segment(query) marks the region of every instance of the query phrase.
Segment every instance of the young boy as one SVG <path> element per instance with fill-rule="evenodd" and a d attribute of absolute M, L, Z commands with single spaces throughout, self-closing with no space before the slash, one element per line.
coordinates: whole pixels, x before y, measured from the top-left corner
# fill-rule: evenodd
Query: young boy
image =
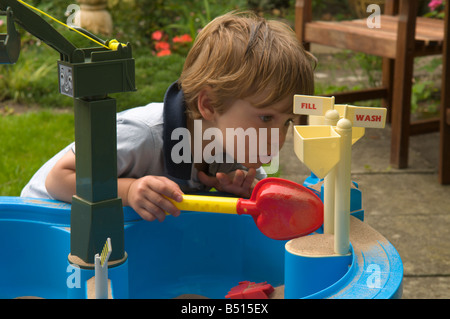
<path fill-rule="evenodd" d="M 266 176 L 261 165 L 276 154 L 283 144 L 290 122 L 295 119 L 292 113 L 293 94 L 313 94 L 313 59 L 297 40 L 293 31 L 285 24 L 275 21 L 268 21 L 251 14 L 230 13 L 213 20 L 199 33 L 186 59 L 183 71 L 178 81 L 170 86 L 162 103 L 154 103 L 122 112 L 117 115 L 117 129 L 118 193 L 125 206 L 130 206 L 145 220 L 163 220 L 166 212 L 178 217 L 180 212 L 168 198 L 180 202 L 184 192 L 200 191 L 213 187 L 220 191 L 229 192 L 241 197 L 249 197 L 256 182 Z M 70 202 L 75 193 L 75 148 L 73 142 L 40 168 L 23 190 L 21 196 L 55 199 Z M 267 154 L 246 154 L 237 163 L 239 133 L 233 136 L 227 135 L 227 129 L 238 129 L 246 132 L 252 128 L 258 136 L 258 145 L 266 144 Z M 180 148 L 180 135 L 173 134 L 181 130 L 187 131 L 192 138 L 189 144 L 187 157 Z M 223 137 L 222 141 L 214 141 L 216 148 L 211 148 L 212 136 L 205 133 L 215 132 L 214 138 Z M 192 142 L 199 134 L 201 138 L 201 145 Z M 180 156 L 185 159 L 199 158 L 199 153 L 201 160 L 180 161 Z M 212 158 L 205 158 L 205 154 L 210 154 Z M 263 139 L 261 132 L 267 133 Z M 245 151 L 251 146 L 246 144 Z M 211 140 L 203 138 L 208 135 Z"/>

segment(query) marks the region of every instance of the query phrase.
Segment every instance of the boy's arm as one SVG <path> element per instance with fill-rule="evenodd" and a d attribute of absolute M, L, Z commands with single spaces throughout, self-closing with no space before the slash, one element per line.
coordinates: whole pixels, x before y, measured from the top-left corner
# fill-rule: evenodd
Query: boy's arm
<path fill-rule="evenodd" d="M 139 179 L 129 178 L 118 178 L 118 195 L 122 200 L 123 206 L 130 206 L 144 219 L 150 221 L 157 219 L 161 222 L 165 217 L 165 211 L 177 217 L 181 212 L 168 200 L 164 196 L 169 197 L 179 202 L 182 201 L 182 192 L 177 184 L 167 178 L 159 176 L 145 176 Z M 76 194 L 75 154 L 69 151 L 57 162 L 48 175 L 45 184 L 48 192 L 53 198 L 71 203 L 72 196 Z"/>
<path fill-rule="evenodd" d="M 75 163 L 75 155 L 72 151 L 68 151 L 55 165 L 52 169 L 47 176 L 45 183 L 46 188 L 48 193 L 55 199 L 71 203 L 72 199 L 72 196 L 76 194 L 76 186 Z"/>

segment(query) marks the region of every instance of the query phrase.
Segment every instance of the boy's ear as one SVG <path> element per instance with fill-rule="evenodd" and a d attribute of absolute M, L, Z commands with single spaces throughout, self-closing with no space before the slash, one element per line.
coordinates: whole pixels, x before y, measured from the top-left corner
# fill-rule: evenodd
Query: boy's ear
<path fill-rule="evenodd" d="M 211 103 L 211 98 L 212 91 L 210 87 L 204 87 L 200 92 L 198 98 L 198 109 L 202 117 L 206 120 L 211 121 L 214 119 L 214 115 L 215 111 Z"/>

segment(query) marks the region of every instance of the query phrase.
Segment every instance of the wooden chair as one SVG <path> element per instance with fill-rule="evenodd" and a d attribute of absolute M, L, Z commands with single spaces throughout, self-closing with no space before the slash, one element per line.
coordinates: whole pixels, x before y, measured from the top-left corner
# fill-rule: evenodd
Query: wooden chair
<path fill-rule="evenodd" d="M 380 17 L 380 28 L 369 28 L 367 19 L 334 22 L 312 21 L 312 0 L 296 0 L 296 7 L 295 28 L 298 39 L 309 49 L 309 43 L 315 43 L 383 57 L 382 78 L 382 83 L 380 87 L 356 91 L 339 93 L 334 94 L 337 103 L 347 103 L 381 98 L 384 106 L 388 108 L 388 120 L 391 124 L 392 131 L 391 144 L 391 166 L 398 168 L 406 168 L 408 164 L 409 135 L 438 131 L 443 120 L 436 119 L 411 122 L 411 101 L 414 58 L 420 56 L 443 54 L 444 44 L 444 20 L 417 17 L 419 0 L 386 0 L 384 12 Z M 449 173 L 440 172 L 441 183 L 450 183 Z M 450 143 L 448 136 L 445 143 Z M 450 84 L 443 81 L 447 86 Z M 442 137 L 443 143 L 446 138 Z"/>
<path fill-rule="evenodd" d="M 446 80 L 450 78 L 450 26 L 448 18 L 450 14 L 450 5 L 448 1 L 446 1 L 445 12 L 446 19 L 445 17 L 444 37 L 443 68 L 441 91 L 441 108 L 440 131 L 440 151 L 439 174 L 439 179 L 442 184 L 450 184 L 450 81 Z"/>

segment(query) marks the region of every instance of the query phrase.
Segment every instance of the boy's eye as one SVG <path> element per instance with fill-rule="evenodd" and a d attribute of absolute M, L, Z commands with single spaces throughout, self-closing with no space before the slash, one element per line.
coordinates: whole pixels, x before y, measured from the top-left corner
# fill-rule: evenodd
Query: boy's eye
<path fill-rule="evenodd" d="M 259 116 L 259 117 L 262 121 L 266 123 L 271 121 L 273 118 L 273 116 L 267 115 L 262 115 L 264 116 Z"/>

